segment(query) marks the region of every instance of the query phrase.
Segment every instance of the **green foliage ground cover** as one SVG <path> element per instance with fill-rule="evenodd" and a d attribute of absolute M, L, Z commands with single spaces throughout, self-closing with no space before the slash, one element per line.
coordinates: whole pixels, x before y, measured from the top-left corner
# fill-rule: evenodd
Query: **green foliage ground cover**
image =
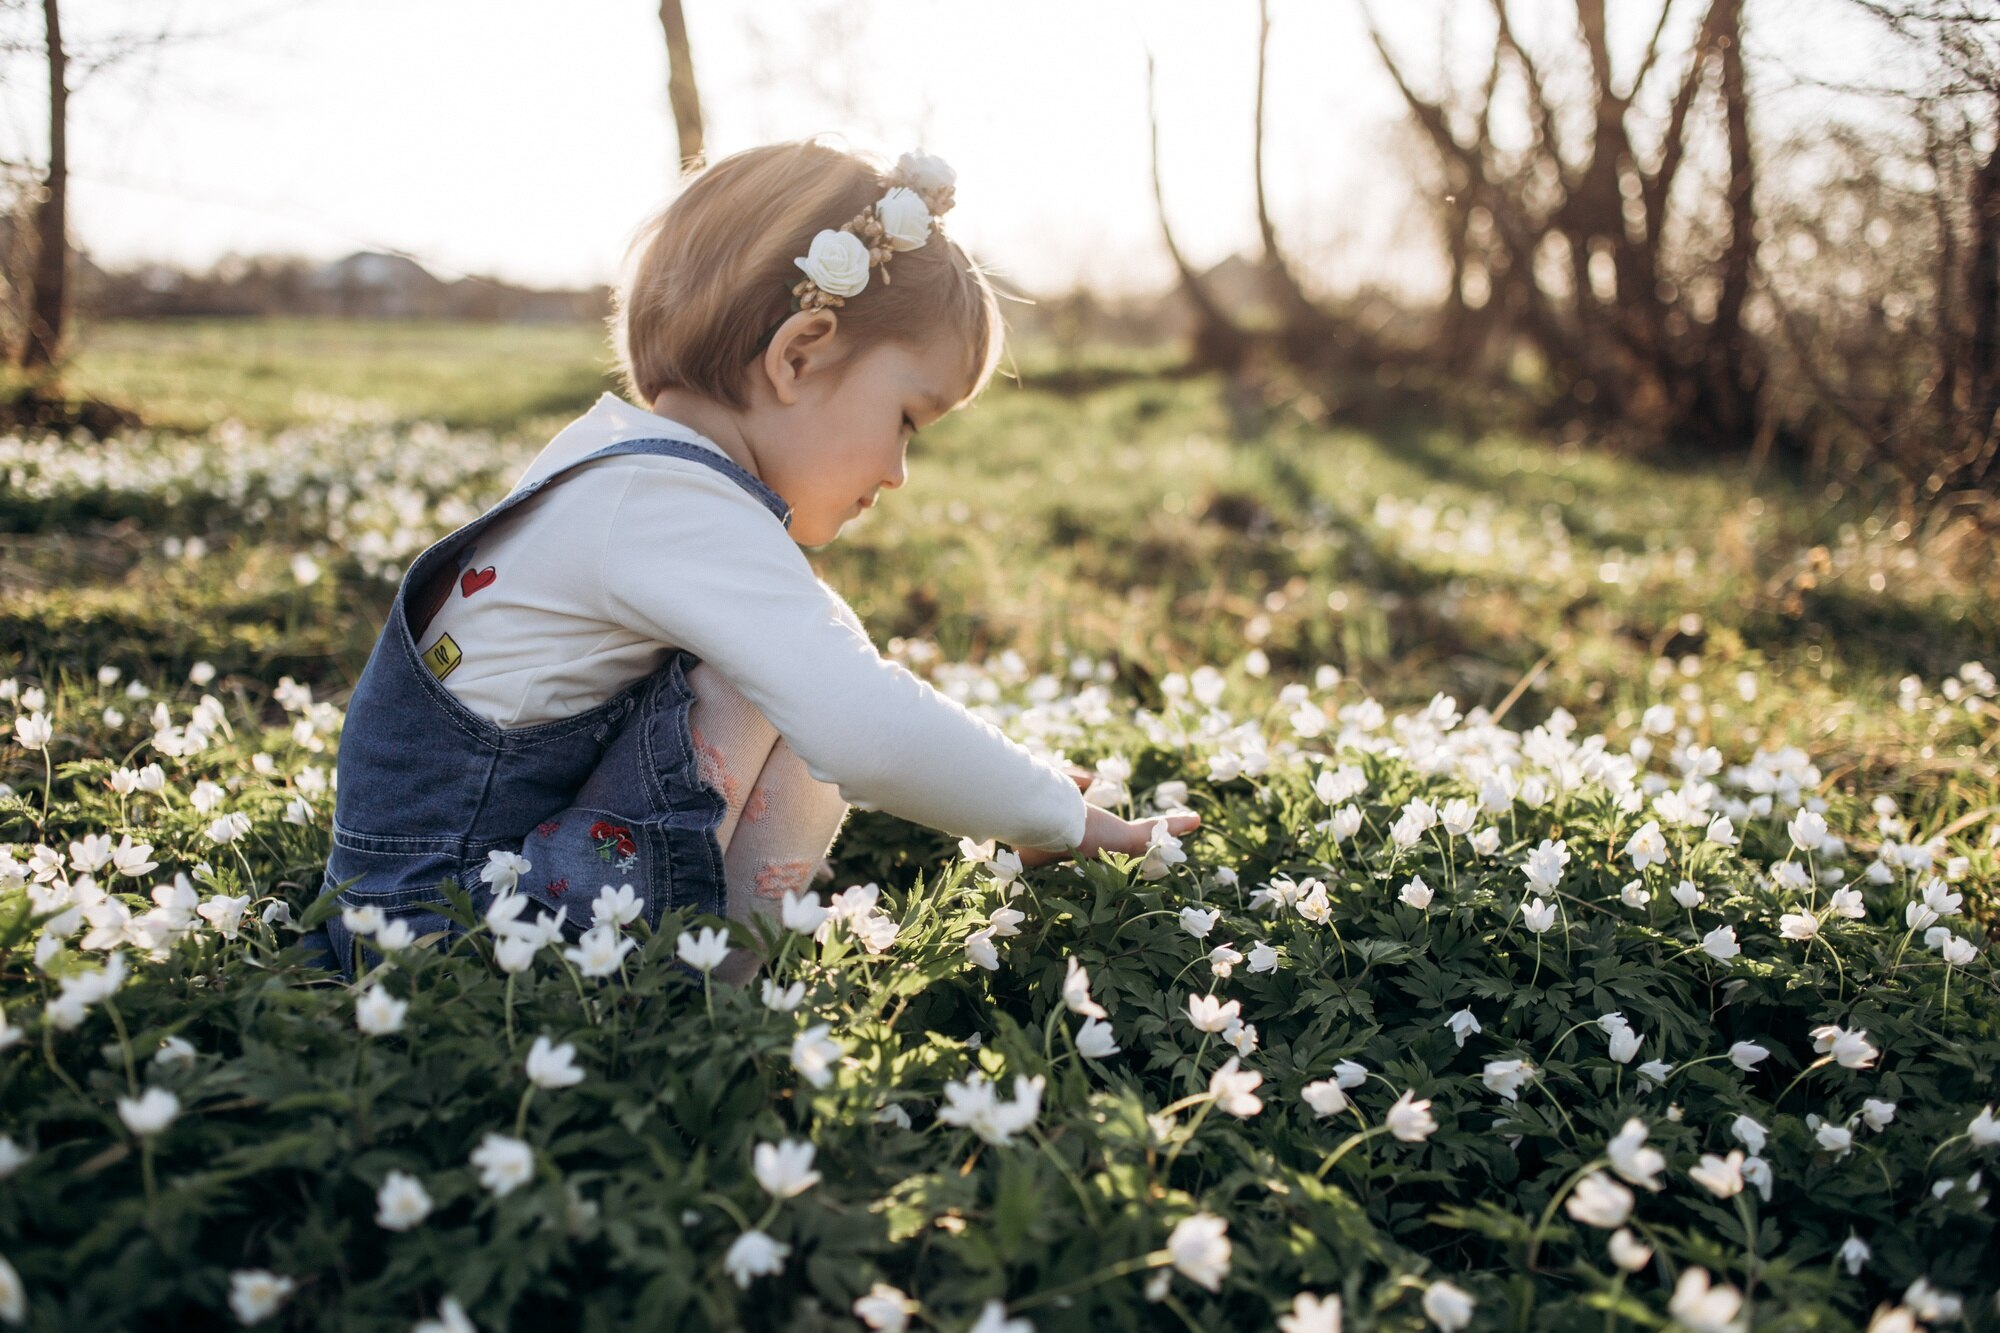
<path fill-rule="evenodd" d="M 911 485 L 819 561 L 891 650 L 1028 742 L 1100 771 L 1099 798 L 1135 812 L 1187 803 L 1205 826 L 1142 861 L 1029 871 L 878 814 L 855 819 L 837 852 L 837 920 L 822 933 L 769 932 L 779 993 L 706 985 L 671 961 L 691 920 L 625 927 L 636 948 L 600 978 L 583 943 L 505 944 L 469 900 L 451 953 L 403 950 L 354 990 L 301 975 L 296 927 L 312 920 L 343 698 L 404 561 L 498 496 L 541 439 L 347 415 L 80 449 L 0 441 L 8 702 L 28 722 L 0 758 L 1 1247 L 32 1327 L 403 1327 L 462 1314 L 479 1328 L 682 1326 L 1003 1328 L 1324 1326 L 1336 1295 L 1349 1328 L 1862 1327 L 1882 1305 L 1931 1327 L 1995 1322 L 1989 1170 L 2000 1033 L 1985 926 L 1995 880 L 1993 605 L 1929 568 L 1904 536 L 1796 493 L 1532 442 L 1332 432 L 1277 403 L 1256 438 L 1230 443 L 1213 383 L 1136 383 L 1073 399 L 1002 390 L 918 446 Z M 574 1047 L 575 1084 L 536 1058 L 537 1037 Z M 782 1170 L 784 1143 L 813 1145 L 814 1182 Z"/>

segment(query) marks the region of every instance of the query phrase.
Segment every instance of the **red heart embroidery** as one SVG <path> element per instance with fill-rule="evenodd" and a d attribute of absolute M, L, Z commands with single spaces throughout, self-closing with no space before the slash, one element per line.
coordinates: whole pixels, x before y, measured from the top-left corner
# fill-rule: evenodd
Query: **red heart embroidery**
<path fill-rule="evenodd" d="M 482 570 L 467 569 L 461 576 L 460 585 L 462 596 L 469 597 L 474 593 L 492 584 L 498 578 L 495 567 L 489 566 Z"/>

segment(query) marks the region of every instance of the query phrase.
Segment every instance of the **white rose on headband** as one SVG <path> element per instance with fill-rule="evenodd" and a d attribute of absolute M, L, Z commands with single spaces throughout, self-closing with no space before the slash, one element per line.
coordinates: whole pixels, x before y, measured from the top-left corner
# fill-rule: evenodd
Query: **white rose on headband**
<path fill-rule="evenodd" d="M 889 190 L 876 205 L 876 213 L 891 248 L 899 252 L 922 247 L 927 241 L 932 225 L 931 215 L 921 197 L 908 188 L 896 187 Z"/>
<path fill-rule="evenodd" d="M 942 158 L 920 152 L 903 154 L 897 164 L 896 174 L 917 190 L 927 190 L 955 186 L 956 173 Z"/>
<path fill-rule="evenodd" d="M 807 256 L 794 261 L 821 291 L 833 296 L 850 297 L 864 290 L 869 280 L 869 257 L 866 245 L 850 232 L 822 229 L 813 239 Z"/>

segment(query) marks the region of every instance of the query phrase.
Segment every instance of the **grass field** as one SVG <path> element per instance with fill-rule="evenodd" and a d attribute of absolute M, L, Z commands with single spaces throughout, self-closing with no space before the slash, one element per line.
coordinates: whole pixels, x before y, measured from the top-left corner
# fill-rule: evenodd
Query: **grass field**
<path fill-rule="evenodd" d="M 928 636 L 951 658 L 1015 648 L 1033 658 L 1055 644 L 1115 656 L 1136 680 L 1261 649 L 1281 677 L 1332 661 L 1387 703 L 1448 691 L 1467 705 L 1496 705 L 1539 665 L 1513 716 L 1533 720 L 1560 704 L 1586 722 L 1633 722 L 1633 703 L 1667 669 L 1725 681 L 1749 671 L 1760 697 L 1696 725 L 1721 740 L 1790 740 L 1846 766 L 1904 771 L 1917 783 L 1991 771 L 1995 753 L 1928 753 L 1928 696 L 1905 694 L 1902 680 L 1937 681 L 1966 660 L 2000 660 L 2000 605 L 1992 586 L 1954 579 L 1908 530 L 1769 469 L 1751 485 L 1741 465 L 1701 468 L 1501 434 L 1470 438 L 1409 418 L 1366 433 L 1310 423 L 1295 401 L 1271 401 L 1260 428 L 1237 440 L 1215 380 L 1137 380 L 1071 397 L 999 382 L 979 404 L 924 435 L 912 449 L 912 482 L 815 558 L 880 638 Z M 7 515 L 0 578 L 15 653 L 52 665 L 95 666 L 94 653 L 214 659 L 236 669 L 282 668 L 336 689 L 359 669 L 391 588 L 342 561 L 338 542 L 282 506 L 174 505 L 111 485 L 68 504 L 17 506 Z M 128 324 L 83 330 L 72 378 L 77 387 L 134 405 L 163 428 L 204 429 L 229 419 L 260 440 L 285 430 L 376 432 L 419 420 L 470 433 L 475 504 L 490 503 L 553 431 L 613 385 L 600 332 L 588 326 L 507 326 L 284 321 Z M 210 552 L 199 568 L 159 558 L 158 539 L 199 535 Z M 288 572 L 293 546 L 311 551 L 334 577 L 302 592 Z M 293 442 L 334 471 L 339 447 Z M 1031 378 L 1050 353 L 1030 346 L 1018 358 Z"/>
<path fill-rule="evenodd" d="M 485 876 L 348 903 L 321 894 L 343 710 L 407 562 L 498 499 L 553 431 L 610 387 L 594 329 L 296 323 L 120 326 L 85 331 L 71 385 L 136 407 L 154 427 L 104 441 L 0 437 L 0 843 L 0 1321 L 42 1330 L 259 1327 L 377 1332 L 639 1327 L 1053 1333 L 1164 1328 L 1447 1332 L 1992 1327 L 2000 996 L 1990 945 L 2000 874 L 2000 608 L 1992 562 L 1801 478 L 1382 414 L 1345 426 L 1296 388 L 1251 403 L 1212 378 L 1158 374 L 1171 350 L 1093 352 L 1089 392 L 1050 392 L 1051 349 L 913 446 L 910 481 L 812 558 L 885 648 L 1028 745 L 1096 768 L 1093 799 L 1134 818 L 1185 805 L 1203 826 L 1132 856 L 1024 868 L 1009 852 L 866 811 L 847 820 L 826 890 L 753 923 L 618 894 L 496 852 Z M 318 969 L 302 933 L 334 917 L 382 951 L 351 985 Z M 713 984 L 701 927 L 765 946 L 762 989 Z M 531 914 L 568 892 L 566 928 Z"/>

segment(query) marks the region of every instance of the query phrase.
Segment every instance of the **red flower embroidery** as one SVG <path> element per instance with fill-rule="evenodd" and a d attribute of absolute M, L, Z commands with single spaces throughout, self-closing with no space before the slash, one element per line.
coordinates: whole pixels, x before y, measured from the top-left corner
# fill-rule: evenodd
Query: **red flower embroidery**
<path fill-rule="evenodd" d="M 560 898 L 567 890 L 569 886 L 569 880 L 565 877 L 556 880 L 549 884 L 546 890 L 551 897 Z"/>
<path fill-rule="evenodd" d="M 596 849 L 601 859 L 609 862 L 636 855 L 636 844 L 628 827 L 614 825 L 606 821 L 599 821 L 590 826 L 589 835 L 597 844 Z"/>
<path fill-rule="evenodd" d="M 764 788 L 760 786 L 753 790 L 742 812 L 742 821 L 755 825 L 767 816 L 769 802 Z"/>
<path fill-rule="evenodd" d="M 551 820 L 537 825 L 536 832 L 544 838 L 552 837 L 560 828 L 560 820 Z"/>

